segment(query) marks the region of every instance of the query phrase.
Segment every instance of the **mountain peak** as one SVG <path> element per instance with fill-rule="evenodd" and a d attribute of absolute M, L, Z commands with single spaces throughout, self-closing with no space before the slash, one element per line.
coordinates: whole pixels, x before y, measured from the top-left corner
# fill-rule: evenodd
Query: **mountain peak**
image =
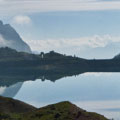
<path fill-rule="evenodd" d="M 18 51 L 19 52 L 26 52 L 31 53 L 31 49 L 30 48 L 27 44 L 27 43 L 24 42 L 20 36 L 13 27 L 9 24 L 3 24 L 3 23 L 0 19 L 0 47 L 9 47 Z"/>

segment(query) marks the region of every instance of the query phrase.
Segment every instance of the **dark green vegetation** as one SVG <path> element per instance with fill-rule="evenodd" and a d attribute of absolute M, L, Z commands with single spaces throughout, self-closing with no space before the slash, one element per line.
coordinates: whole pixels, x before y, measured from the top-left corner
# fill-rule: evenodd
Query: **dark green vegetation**
<path fill-rule="evenodd" d="M 63 71 L 63 73 L 67 72 L 71 73 L 71 71 L 78 71 L 78 70 L 82 72 L 93 71 L 113 71 L 114 73 L 114 69 L 116 71 L 120 71 L 119 67 L 120 63 L 119 55 L 112 59 L 96 60 L 95 59 L 91 60 L 84 59 L 76 57 L 68 56 L 57 53 L 53 51 L 50 52 L 45 54 L 41 52 L 39 55 L 26 53 L 24 52 L 17 52 L 16 50 L 6 47 L 4 48 L 0 48 L 0 68 L 2 68 L 2 71 L 5 71 L 9 73 L 13 73 L 16 71 L 9 71 L 12 70 L 17 70 L 21 72 L 21 74 L 26 74 L 25 71 L 30 72 L 31 72 L 30 70 L 38 72 L 37 70 L 41 71 L 42 73 L 51 72 L 51 73 L 53 72 L 58 73 Z M 22 70 L 23 71 L 25 72 L 22 73 Z M 17 71 L 16 72 L 17 74 Z"/>
<path fill-rule="evenodd" d="M 96 113 L 91 113 L 79 108 L 78 107 L 74 105 L 69 102 L 63 102 L 51 105 L 38 109 L 31 106 L 22 102 L 12 99 L 8 98 L 0 97 L 0 120 L 108 120 L 105 117 Z"/>
<path fill-rule="evenodd" d="M 10 98 L 0 97 L 0 113 L 4 113 L 8 114 L 9 113 L 24 113 L 36 110 L 36 108 L 32 106 L 29 105 L 17 100 L 14 100 Z"/>
<path fill-rule="evenodd" d="M 54 81 L 59 79 L 63 77 L 77 75 L 81 74 L 85 72 L 120 72 L 120 55 L 115 56 L 115 58 L 102 60 L 94 60 L 96 59 L 90 60 L 84 59 L 76 57 L 68 56 L 57 53 L 53 51 L 50 52 L 45 54 L 42 51 L 39 55 L 26 53 L 24 52 L 17 52 L 17 51 L 7 47 L 3 48 L 0 48 L 0 85 L 4 86 L 8 86 L 14 84 L 18 82 L 23 82 L 27 80 L 35 80 L 39 78 L 43 80 L 49 80 Z"/>

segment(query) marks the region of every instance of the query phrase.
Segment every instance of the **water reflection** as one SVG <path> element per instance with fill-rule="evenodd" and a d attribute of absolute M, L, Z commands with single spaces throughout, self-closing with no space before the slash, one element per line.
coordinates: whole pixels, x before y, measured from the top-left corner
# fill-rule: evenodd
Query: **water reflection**
<path fill-rule="evenodd" d="M 43 76 L 37 77 L 40 78 L 36 80 L 34 79 L 29 79 L 29 81 L 25 79 L 20 80 L 25 82 L 19 82 L 21 83 L 16 82 L 13 86 L 13 82 L 9 85 L 4 86 L 0 87 L 0 95 L 6 96 L 13 97 L 15 98 L 33 105 L 37 107 L 42 107 L 42 106 L 62 101 L 70 101 L 74 103 L 82 108 L 86 109 L 86 110 L 100 113 L 108 117 L 109 118 L 115 118 L 115 120 L 120 120 L 120 92 L 120 86 L 119 88 L 120 82 L 120 73 L 85 73 L 78 76 L 66 77 L 62 78 L 61 74 L 57 77 L 57 75 L 49 75 L 44 76 L 45 80 L 43 83 L 42 79 L 43 81 Z M 50 82 L 55 80 L 59 78 L 61 78 L 55 82 Z M 47 80 L 51 78 L 53 79 L 51 80 Z"/>
<path fill-rule="evenodd" d="M 17 83 L 17 84 L 9 86 L 10 87 L 2 86 L 0 88 L 0 95 L 5 97 L 9 97 L 13 98 L 18 92 L 22 86 L 24 84 L 22 83 Z"/>

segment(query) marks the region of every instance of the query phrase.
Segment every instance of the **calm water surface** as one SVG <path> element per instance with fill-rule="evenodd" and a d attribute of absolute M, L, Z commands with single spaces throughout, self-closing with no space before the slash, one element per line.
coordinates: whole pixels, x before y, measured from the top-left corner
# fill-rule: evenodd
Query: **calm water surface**
<path fill-rule="evenodd" d="M 39 79 L 35 81 L 29 81 L 22 83 L 18 83 L 9 87 L 1 86 L 0 89 L 0 94 L 4 96 L 7 96 L 15 98 L 35 106 L 37 107 L 41 107 L 49 104 L 56 103 L 62 101 L 70 101 L 80 107 L 86 110 L 99 113 L 107 117 L 108 118 L 113 118 L 116 120 L 120 120 L 120 73 L 85 73 L 78 76 L 68 77 L 60 79 L 55 82 L 52 82 L 48 80 L 45 80 L 44 82 Z"/>

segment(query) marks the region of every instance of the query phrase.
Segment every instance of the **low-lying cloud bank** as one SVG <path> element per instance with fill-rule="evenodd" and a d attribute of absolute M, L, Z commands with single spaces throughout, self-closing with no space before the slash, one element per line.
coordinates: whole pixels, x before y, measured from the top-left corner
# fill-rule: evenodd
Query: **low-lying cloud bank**
<path fill-rule="evenodd" d="M 0 33 L 0 47 L 4 47 L 9 46 L 13 43 L 11 42 L 10 42 L 4 39 L 2 35 Z"/>
<path fill-rule="evenodd" d="M 94 36 L 87 37 L 75 38 L 66 39 L 66 38 L 57 39 L 53 39 L 37 40 L 24 39 L 25 42 L 31 47 L 32 51 L 34 51 L 40 53 L 41 51 L 48 52 L 52 50 L 56 51 L 57 52 L 64 53 L 62 54 L 74 55 L 74 54 L 80 57 L 89 58 L 111 58 L 115 56 L 116 54 L 120 53 L 120 37 L 116 37 L 108 35 L 104 35 L 102 36 L 98 35 L 94 35 Z M 6 46 L 10 47 L 14 44 L 12 40 L 11 42 L 3 38 L 1 34 L 0 36 L 0 47 L 2 47 Z"/>
<path fill-rule="evenodd" d="M 102 36 L 96 35 L 88 37 L 75 38 L 69 39 L 68 38 L 54 39 L 38 40 L 29 40 L 25 39 L 25 40 L 31 47 L 33 51 L 49 51 L 53 49 L 54 50 L 63 49 L 61 50 L 65 49 L 69 49 L 73 48 L 78 49 L 78 47 L 80 51 L 81 51 L 89 47 L 92 48 L 104 47 L 111 43 L 120 42 L 120 37 L 113 37 L 109 35 L 104 35 Z"/>
<path fill-rule="evenodd" d="M 33 52 L 34 51 L 38 53 L 42 51 L 47 52 L 53 50 L 57 52 L 69 55 L 75 55 L 80 57 L 92 59 L 95 58 L 99 59 L 110 58 L 114 57 L 116 54 L 120 53 L 120 37 L 116 37 L 108 35 L 102 35 L 104 36 L 97 35 L 93 35 L 95 36 L 85 37 L 68 39 L 64 38 L 58 39 L 54 39 L 36 40 L 24 39 L 31 48 Z"/>

